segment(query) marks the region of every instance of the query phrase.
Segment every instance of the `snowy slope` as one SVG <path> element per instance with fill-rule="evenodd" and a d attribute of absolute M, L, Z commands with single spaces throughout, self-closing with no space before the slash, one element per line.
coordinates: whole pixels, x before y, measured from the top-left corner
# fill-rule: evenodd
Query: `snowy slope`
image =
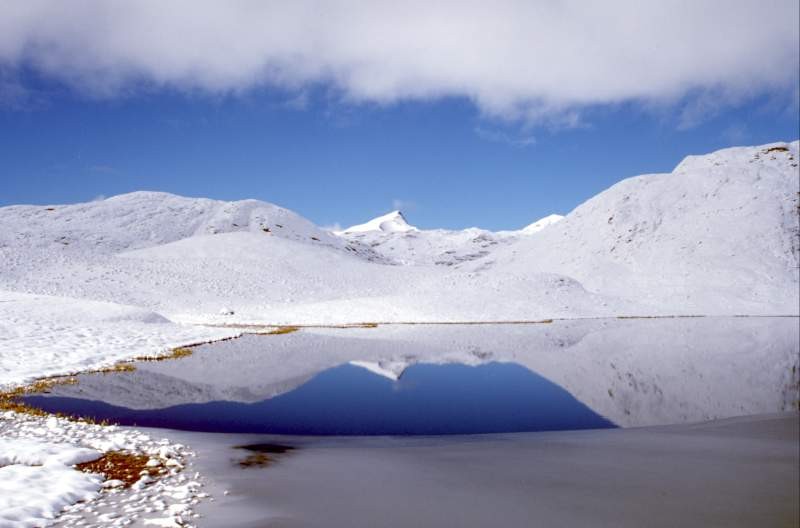
<path fill-rule="evenodd" d="M 143 355 L 159 355 L 179 346 L 234 336 L 237 332 L 227 329 L 180 326 L 155 313 L 139 308 L 116 304 L 0 291 L 0 389 L 28 382 L 43 376 L 58 375 L 111 366 L 117 361 Z"/>
<path fill-rule="evenodd" d="M 647 303 L 650 312 L 724 314 L 798 314 L 798 141 L 789 144 L 779 143 L 762 146 L 725 149 L 708 155 L 687 157 L 671 174 L 642 175 L 622 181 L 579 206 L 563 220 L 534 236 L 497 251 L 495 273 L 514 275 L 557 272 L 579 281 L 587 290 Z"/>
<path fill-rule="evenodd" d="M 426 230 L 391 231 L 374 230 L 339 233 L 342 237 L 350 241 L 368 246 L 384 258 L 403 265 L 420 265 L 453 266 L 462 263 L 481 259 L 489 255 L 498 245 L 512 243 L 521 234 L 517 232 L 493 232 L 475 228 L 469 228 L 462 230 L 446 230 L 442 229 Z"/>
<path fill-rule="evenodd" d="M 613 300 L 587 293 L 577 281 L 554 274 L 538 274 L 530 276 L 495 276 L 437 267 L 381 265 L 366 261 L 349 253 L 255 233 L 227 233 L 189 238 L 172 243 L 91 260 L 46 262 L 38 263 L 37 274 L 19 274 L 7 289 L 25 289 L 47 294 L 100 300 L 143 307 L 177 321 L 187 322 L 250 323 L 341 323 L 365 321 L 446 321 L 532 318 L 574 314 L 600 315 Z M 236 312 L 229 316 L 218 315 L 224 306 Z M 491 300 L 495 295 L 502 303 Z"/>

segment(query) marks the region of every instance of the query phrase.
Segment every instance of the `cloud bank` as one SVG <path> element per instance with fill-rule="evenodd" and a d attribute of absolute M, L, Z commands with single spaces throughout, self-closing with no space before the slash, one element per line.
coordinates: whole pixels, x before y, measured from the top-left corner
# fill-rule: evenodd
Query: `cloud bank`
<path fill-rule="evenodd" d="M 103 0 L 28 0 L 0 2 L 0 69 L 28 68 L 93 96 L 116 96 L 144 86 L 213 93 L 237 93 L 267 85 L 298 92 L 317 85 L 332 88 L 344 101 L 388 104 L 403 100 L 466 97 L 486 115 L 512 119 L 574 119 L 575 111 L 588 106 L 635 101 L 649 104 L 676 101 L 690 94 L 719 94 L 721 100 L 734 101 L 769 92 L 793 92 L 798 82 L 798 4 L 797 0 L 521 1 L 504 0 L 482 1 L 287 1 Z"/>

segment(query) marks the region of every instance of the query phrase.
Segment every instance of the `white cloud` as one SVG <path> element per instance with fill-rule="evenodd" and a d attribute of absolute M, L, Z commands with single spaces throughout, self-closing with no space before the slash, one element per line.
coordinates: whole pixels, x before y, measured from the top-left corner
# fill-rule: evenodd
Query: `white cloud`
<path fill-rule="evenodd" d="M 535 136 L 529 134 L 521 135 L 513 135 L 499 130 L 476 127 L 474 131 L 478 137 L 487 141 L 499 143 L 505 143 L 515 147 L 526 147 L 534 145 L 537 142 Z"/>
<path fill-rule="evenodd" d="M 94 96 L 115 96 L 144 86 L 213 93 L 235 93 L 261 86 L 275 86 L 300 93 L 312 84 L 330 86 L 347 101 L 384 103 L 451 96 L 469 98 L 487 116 L 534 121 L 579 120 L 578 111 L 586 106 L 633 101 L 661 103 L 680 100 L 689 94 L 723 94 L 735 101 L 769 91 L 791 92 L 798 83 L 798 0 L 607 0 L 602 2 L 505 0 L 485 1 L 374 0 L 369 2 L 327 0 L 198 2 L 194 0 L 140 0 L 131 2 L 98 0 L 27 0 L 3 3 L 0 15 L 0 66 L 32 68 Z"/>

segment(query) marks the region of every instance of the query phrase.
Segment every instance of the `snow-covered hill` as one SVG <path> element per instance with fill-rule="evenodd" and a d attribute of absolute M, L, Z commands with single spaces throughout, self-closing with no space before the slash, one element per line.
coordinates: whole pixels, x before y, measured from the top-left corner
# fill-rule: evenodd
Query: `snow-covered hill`
<path fill-rule="evenodd" d="M 0 208 L 0 248 L 56 250 L 76 254 L 113 254 L 121 251 L 155 246 L 197 236 L 234 232 L 247 232 L 305 242 L 313 245 L 330 247 L 358 254 L 367 259 L 380 260 L 373 252 L 357 243 L 350 243 L 316 226 L 306 219 L 282 207 L 256 200 L 245 200 L 229 202 L 200 198 L 189 198 L 161 192 L 140 191 L 86 203 L 45 206 L 18 205 Z"/>
<path fill-rule="evenodd" d="M 639 176 L 623 180 L 575 209 L 563 220 L 536 235 L 496 251 L 494 273 L 513 275 L 543 272 L 560 273 L 579 281 L 587 290 L 646 303 L 654 309 L 679 313 L 724 314 L 798 314 L 798 144 L 797 140 L 791 144 L 777 143 L 756 147 L 742 147 L 727 149 L 703 156 L 688 156 L 672 173 Z"/>

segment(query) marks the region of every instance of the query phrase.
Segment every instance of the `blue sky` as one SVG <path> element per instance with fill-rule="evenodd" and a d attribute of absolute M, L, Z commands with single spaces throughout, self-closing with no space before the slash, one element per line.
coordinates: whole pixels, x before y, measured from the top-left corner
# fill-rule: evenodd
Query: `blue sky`
<path fill-rule="evenodd" d="M 421 74 L 404 62 L 391 71 L 369 72 L 349 78 L 326 74 L 278 82 L 268 75 L 253 83 L 222 65 L 218 76 L 187 77 L 183 70 L 166 79 L 162 63 L 146 63 L 155 53 L 137 48 L 124 53 L 144 55 L 145 65 L 109 74 L 108 69 L 130 62 L 128 55 L 103 58 L 101 76 L 95 66 L 57 64 L 65 55 L 34 62 L 28 53 L 11 54 L 0 44 L 0 204 L 77 202 L 142 189 L 229 200 L 255 197 L 287 207 L 321 225 L 358 223 L 398 207 L 419 227 L 516 229 L 552 212 L 563 214 L 622 178 L 642 173 L 670 171 L 686 154 L 703 153 L 728 146 L 797 139 L 799 132 L 797 74 L 774 68 L 776 78 L 761 86 L 765 73 L 749 63 L 737 64 L 735 75 L 722 72 L 705 87 L 692 80 L 657 79 L 646 93 L 629 92 L 640 83 L 620 87 L 611 72 L 590 82 L 581 76 L 574 78 L 575 91 L 568 97 L 528 78 L 518 80 L 512 70 L 502 82 L 485 84 L 469 70 L 453 70 L 448 76 L 407 83 Z M 656 74 L 646 70 L 630 74 L 648 80 Z M 183 60 L 190 64 L 194 58 L 178 55 L 169 67 Z M 797 49 L 787 49 L 782 60 L 795 58 Z M 73 34 L 67 32 L 61 45 L 68 49 Z M 339 62 L 328 57 L 325 68 L 334 68 Z M 456 86 L 450 80 L 463 74 L 465 80 Z M 102 35 L 94 45 L 106 50 Z"/>

